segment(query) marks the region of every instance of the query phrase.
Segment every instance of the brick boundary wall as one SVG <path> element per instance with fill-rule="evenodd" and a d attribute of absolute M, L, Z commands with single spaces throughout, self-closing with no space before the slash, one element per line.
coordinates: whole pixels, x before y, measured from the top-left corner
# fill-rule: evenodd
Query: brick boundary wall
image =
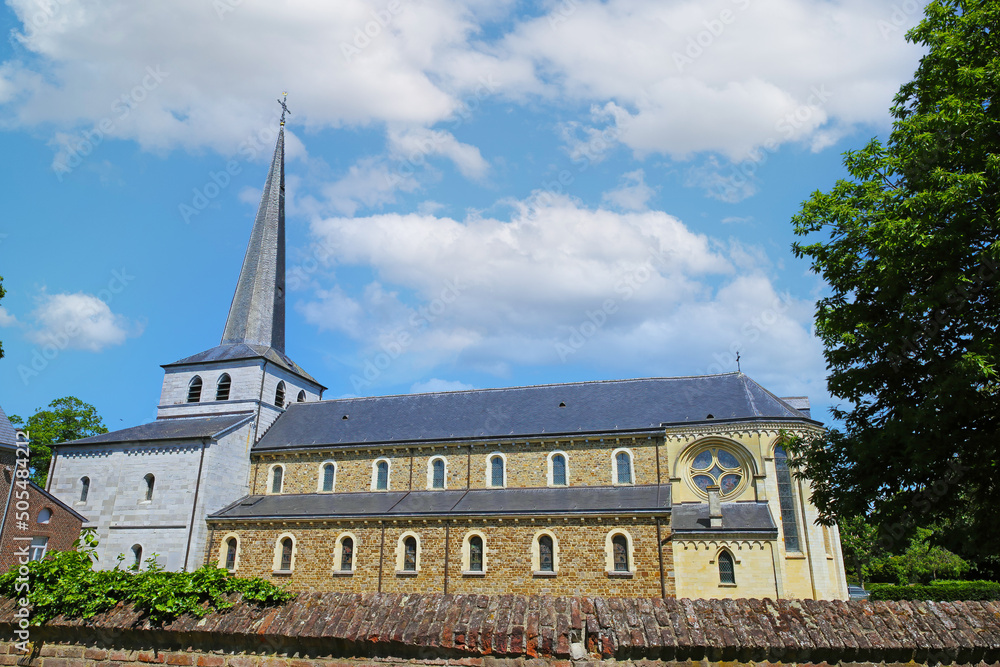
<path fill-rule="evenodd" d="M 477 667 L 565 667 L 607 660 L 647 667 L 678 663 L 889 664 L 994 664 L 1000 662 L 1000 602 L 858 602 L 795 600 L 708 600 L 586 597 L 305 593 L 282 606 L 262 608 L 243 603 L 203 618 L 182 617 L 162 627 L 153 626 L 130 607 L 123 605 L 85 621 L 60 617 L 31 630 L 32 657 L 18 655 L 13 641 L 15 601 L 0 598 L 0 665 L 31 665 L 35 667 L 148 667 L 153 664 L 205 667 L 343 667 L 363 664 L 429 664 Z"/>

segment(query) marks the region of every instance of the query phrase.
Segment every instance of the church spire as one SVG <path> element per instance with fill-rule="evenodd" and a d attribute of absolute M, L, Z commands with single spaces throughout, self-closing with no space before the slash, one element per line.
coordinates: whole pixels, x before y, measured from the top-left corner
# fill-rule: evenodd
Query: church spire
<path fill-rule="evenodd" d="M 285 333 L 285 301 L 284 130 L 283 121 L 280 127 L 272 161 L 222 338 L 222 344 L 243 343 L 268 346 L 283 354 Z M 282 102 L 283 114 L 287 109 Z"/>

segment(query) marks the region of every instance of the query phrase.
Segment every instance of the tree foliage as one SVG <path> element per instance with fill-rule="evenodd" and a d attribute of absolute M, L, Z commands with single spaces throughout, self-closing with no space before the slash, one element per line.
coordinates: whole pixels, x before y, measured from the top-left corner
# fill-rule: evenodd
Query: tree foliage
<path fill-rule="evenodd" d="M 30 453 L 29 466 L 32 480 L 41 486 L 45 486 L 51 454 L 51 445 L 109 432 L 95 407 L 72 396 L 52 400 L 47 409 L 39 409 L 25 421 L 17 415 L 10 415 L 11 423 L 27 431 L 30 439 Z"/>
<path fill-rule="evenodd" d="M 94 570 L 96 540 L 91 529 L 86 529 L 74 545 L 74 550 L 62 552 L 50 551 L 45 559 L 27 563 L 28 573 L 24 576 L 15 568 L 0 576 L 0 596 L 11 598 L 26 597 L 32 607 L 31 624 L 40 625 L 61 614 L 74 618 L 86 619 L 116 606 L 119 602 L 129 603 L 155 623 L 166 623 L 184 614 L 202 616 L 214 610 L 222 610 L 232 606 L 232 594 L 237 593 L 246 601 L 262 605 L 278 604 L 291 599 L 293 594 L 262 579 L 235 577 L 223 569 L 209 564 L 191 573 L 165 572 L 156 562 L 155 557 L 147 559 L 145 570 L 121 567 L 122 556 L 114 569 Z"/>
<path fill-rule="evenodd" d="M 815 327 L 824 344 L 831 393 L 846 403 L 833 414 L 844 425 L 819 441 L 798 443 L 800 472 L 814 480 L 814 500 L 827 521 L 839 516 L 868 515 L 881 527 L 881 539 L 904 546 L 918 525 L 938 524 L 948 545 L 974 556 L 1000 551 L 1000 532 L 992 501 L 1000 491 L 998 363 L 1000 307 L 996 282 L 1000 276 L 1000 109 L 991 99 L 1000 88 L 1000 3 L 982 0 L 932 0 L 921 23 L 906 38 L 928 48 L 912 80 L 902 86 L 892 105 L 893 131 L 884 143 L 876 139 L 844 158 L 850 178 L 838 181 L 829 193 L 815 192 L 793 219 L 796 235 L 812 237 L 792 244 L 795 255 L 812 259 L 812 269 L 830 284 L 831 294 L 818 302 Z"/>

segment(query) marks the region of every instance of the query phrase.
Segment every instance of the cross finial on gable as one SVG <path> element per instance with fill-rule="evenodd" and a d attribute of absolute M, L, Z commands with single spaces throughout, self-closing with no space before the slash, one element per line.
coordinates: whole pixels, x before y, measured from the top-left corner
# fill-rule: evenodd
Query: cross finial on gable
<path fill-rule="evenodd" d="M 287 98 L 287 92 L 282 92 L 283 98 L 276 101 L 282 106 L 282 112 L 280 120 L 280 125 L 284 126 L 285 122 L 285 118 L 286 112 L 289 116 L 292 113 L 288 108 L 286 104 Z"/>

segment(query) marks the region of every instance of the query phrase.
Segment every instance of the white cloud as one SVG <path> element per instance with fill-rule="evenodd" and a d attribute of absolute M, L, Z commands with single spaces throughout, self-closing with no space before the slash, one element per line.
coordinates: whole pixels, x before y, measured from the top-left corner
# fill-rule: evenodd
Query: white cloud
<path fill-rule="evenodd" d="M 14 326 L 18 324 L 17 318 L 12 314 L 7 311 L 4 307 L 0 307 L 0 327 L 7 327 Z"/>
<path fill-rule="evenodd" d="M 411 393 L 433 393 L 453 391 L 460 391 L 474 389 L 474 386 L 458 381 L 453 381 L 433 378 L 427 381 L 414 383 L 411 387 Z"/>
<path fill-rule="evenodd" d="M 639 155 L 657 151 L 678 158 L 709 150 L 736 161 L 766 142 L 800 141 L 817 150 L 858 123 L 888 123 L 886 109 L 900 82 L 911 74 L 920 49 L 904 44 L 903 33 L 921 17 L 918 10 L 902 15 L 893 0 L 620 0 L 550 3 L 547 14 L 517 17 L 518 3 L 445 0 L 401 4 L 393 15 L 382 0 L 294 0 L 285 4 L 188 0 L 138 5 L 122 0 L 51 3 L 47 13 L 33 0 L 8 0 L 24 27 L 14 37 L 32 57 L 0 63 L 0 103 L 5 104 L 5 125 L 53 127 L 58 162 L 72 160 L 74 151 L 115 138 L 136 140 L 147 150 L 210 147 L 228 155 L 259 142 L 261 133 L 275 122 L 277 105 L 264 103 L 275 91 L 288 90 L 293 122 L 311 129 L 383 123 L 405 137 L 450 119 L 463 123 L 472 108 L 500 95 L 516 104 L 593 105 L 607 117 L 593 126 L 571 125 L 584 144 L 606 129 Z M 447 134 L 440 151 L 470 178 L 482 178 L 487 166 L 476 148 Z"/>
<path fill-rule="evenodd" d="M 32 314 L 34 324 L 27 337 L 33 342 L 40 345 L 52 344 L 61 349 L 68 348 L 98 352 L 108 347 L 123 344 L 128 337 L 141 335 L 142 327 L 122 316 L 114 314 L 108 305 L 98 297 L 80 292 L 73 294 L 68 293 L 43 295 L 40 304 Z"/>
<path fill-rule="evenodd" d="M 483 178 L 489 169 L 489 165 L 482 157 L 478 148 L 459 142 L 450 132 L 430 130 L 425 128 L 414 128 L 401 131 L 391 130 L 388 137 L 394 159 L 411 168 L 422 166 L 428 156 L 441 155 L 452 160 L 461 173 L 467 178 L 479 180 Z"/>
<path fill-rule="evenodd" d="M 623 175 L 621 184 L 618 188 L 604 193 L 602 197 L 603 201 L 607 202 L 620 209 L 630 211 L 640 211 L 646 209 L 649 199 L 655 194 L 655 190 L 645 183 L 643 170 L 639 169 Z"/>
<path fill-rule="evenodd" d="M 502 376 L 519 365 L 545 366 L 570 362 L 642 375 L 735 371 L 735 351 L 744 353 L 744 370 L 757 369 L 756 377 L 824 377 L 821 347 L 809 330 L 813 303 L 779 294 L 767 274 L 771 265 L 762 249 L 696 235 L 677 219 L 661 211 L 625 212 L 586 208 L 567 198 L 550 197 L 546 202 L 518 202 L 509 221 L 471 216 L 462 221 L 430 215 L 376 215 L 363 218 L 330 218 L 313 222 L 318 244 L 337 243 L 337 253 L 329 255 L 329 266 L 364 266 L 376 276 L 361 294 L 347 294 L 335 288 L 318 288 L 296 305 L 315 327 L 344 331 L 358 343 L 357 356 L 346 365 L 373 370 L 367 381 L 413 382 L 448 364 Z M 363 381 L 354 389 L 363 394 L 367 386 Z"/>

